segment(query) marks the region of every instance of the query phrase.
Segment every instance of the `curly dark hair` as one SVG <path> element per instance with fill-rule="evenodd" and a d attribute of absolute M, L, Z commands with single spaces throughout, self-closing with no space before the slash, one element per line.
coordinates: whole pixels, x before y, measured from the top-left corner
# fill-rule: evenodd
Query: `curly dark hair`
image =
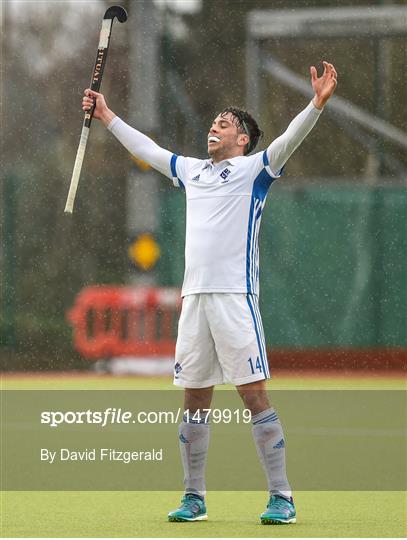
<path fill-rule="evenodd" d="M 226 114 L 231 113 L 234 118 L 236 122 L 237 128 L 243 130 L 241 131 L 249 136 L 249 143 L 246 145 L 244 153 L 246 155 L 253 151 L 257 144 L 260 138 L 263 137 L 263 131 L 259 129 L 258 125 L 255 119 L 247 111 L 234 106 L 229 106 L 218 114 L 223 118 Z"/>

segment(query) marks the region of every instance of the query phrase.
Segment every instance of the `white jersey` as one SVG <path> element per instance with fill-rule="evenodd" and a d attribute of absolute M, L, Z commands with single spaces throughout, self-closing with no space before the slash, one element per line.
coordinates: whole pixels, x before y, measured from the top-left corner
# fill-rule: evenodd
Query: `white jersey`
<path fill-rule="evenodd" d="M 107 127 L 131 153 L 150 164 L 153 168 L 172 179 L 175 185 L 185 189 L 187 201 L 186 245 L 185 254 L 185 274 L 182 292 L 183 296 L 200 293 L 236 293 L 259 294 L 259 259 L 258 240 L 262 213 L 270 185 L 280 174 L 283 166 L 315 124 L 321 112 L 311 103 L 294 118 L 284 133 L 272 142 L 266 150 L 250 156 L 241 156 L 228 159 L 214 165 L 212 161 L 178 156 L 160 147 L 148 137 L 126 124 L 116 116 Z M 269 160 L 270 155 L 272 160 L 270 169 Z"/>
<path fill-rule="evenodd" d="M 259 294 L 259 253 L 258 242 L 261 218 L 268 190 L 271 184 L 279 175 L 270 170 L 266 151 L 249 156 L 240 156 L 225 160 L 215 165 L 209 160 L 202 160 L 174 155 L 171 160 L 171 168 L 175 185 L 185 189 L 187 202 L 185 261 L 185 272 L 182 295 L 213 292 Z"/>

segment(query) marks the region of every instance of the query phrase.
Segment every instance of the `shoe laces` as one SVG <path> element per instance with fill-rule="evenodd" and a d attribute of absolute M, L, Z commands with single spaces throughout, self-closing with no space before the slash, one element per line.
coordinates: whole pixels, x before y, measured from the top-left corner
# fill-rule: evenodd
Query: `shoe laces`
<path fill-rule="evenodd" d="M 181 502 L 182 502 L 182 507 L 189 510 L 193 510 L 195 508 L 193 508 L 197 503 L 199 507 L 199 504 L 200 498 L 192 494 L 189 494 L 184 496 Z"/>
<path fill-rule="evenodd" d="M 289 502 L 286 498 L 274 495 L 273 494 L 270 498 L 268 505 L 269 508 L 271 505 L 276 508 L 279 509 L 286 507 L 287 503 Z"/>

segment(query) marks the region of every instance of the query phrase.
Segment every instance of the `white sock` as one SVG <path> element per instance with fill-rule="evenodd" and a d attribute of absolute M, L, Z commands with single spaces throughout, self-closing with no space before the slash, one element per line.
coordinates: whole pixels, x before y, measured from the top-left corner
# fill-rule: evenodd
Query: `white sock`
<path fill-rule="evenodd" d="M 206 494 L 205 471 L 206 460 L 208 451 L 210 430 L 209 423 L 204 422 L 204 420 L 186 422 L 185 416 L 179 427 L 180 450 L 184 473 L 184 479 L 185 493 L 190 493 L 198 495 L 203 498 Z"/>
<path fill-rule="evenodd" d="M 286 473 L 285 456 L 285 441 L 281 423 L 274 409 L 270 408 L 252 417 L 253 426 L 252 427 L 253 435 L 259 457 L 267 478 L 270 495 L 281 495 L 289 499 L 292 494 Z"/>

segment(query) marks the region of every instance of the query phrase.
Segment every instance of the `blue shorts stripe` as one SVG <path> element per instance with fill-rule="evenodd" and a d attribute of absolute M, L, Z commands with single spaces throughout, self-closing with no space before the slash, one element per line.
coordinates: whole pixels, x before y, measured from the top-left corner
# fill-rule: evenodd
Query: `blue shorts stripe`
<path fill-rule="evenodd" d="M 259 328 L 260 341 L 262 348 L 263 356 L 265 360 L 266 371 L 266 375 L 270 378 L 270 375 L 267 356 L 267 352 L 265 344 L 265 339 L 264 330 L 263 328 L 261 316 L 258 304 L 258 299 L 256 296 L 253 300 L 254 309 L 258 326 Z"/>
<path fill-rule="evenodd" d="M 259 351 L 262 367 L 265 378 L 268 378 L 268 368 L 266 371 L 265 361 L 262 346 L 261 348 L 261 343 L 259 331 L 257 321 L 255 315 L 254 309 L 252 304 L 251 295 L 247 295 L 247 301 L 252 317 L 254 325 L 257 340 Z"/>

